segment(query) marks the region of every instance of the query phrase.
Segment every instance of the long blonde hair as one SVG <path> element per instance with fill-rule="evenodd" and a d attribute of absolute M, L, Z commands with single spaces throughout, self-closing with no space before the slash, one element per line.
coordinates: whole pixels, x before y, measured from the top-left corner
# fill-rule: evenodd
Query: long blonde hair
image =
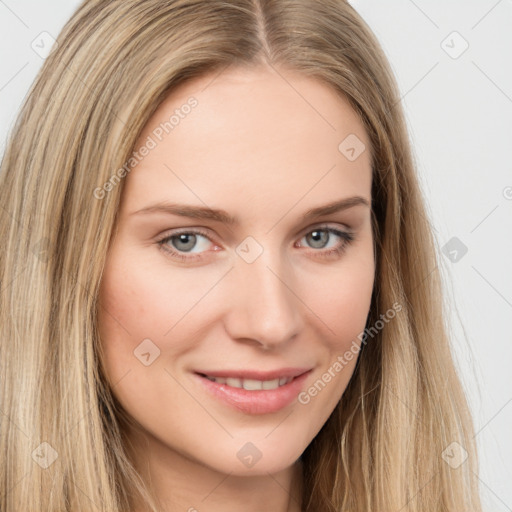
<path fill-rule="evenodd" d="M 375 285 L 367 326 L 374 326 L 393 303 L 401 304 L 401 312 L 362 347 L 354 374 L 338 406 L 300 458 L 304 463 L 303 510 L 308 512 L 347 511 L 457 512 L 481 510 L 477 481 L 477 459 L 471 414 L 450 352 L 435 242 L 418 182 L 397 87 L 384 53 L 367 25 L 349 4 L 341 0 L 85 0 L 67 24 L 29 92 L 7 144 L 0 171 L 1 240 L 0 267 L 0 362 L 1 366 L 0 511 L 129 511 L 135 495 L 145 499 L 149 510 L 159 510 L 131 461 L 119 426 L 123 416 L 103 374 L 97 325 L 98 289 L 123 187 L 123 180 L 99 200 L 94 193 L 129 159 L 142 128 L 169 92 L 184 81 L 231 66 L 267 65 L 292 69 L 322 81 L 347 98 L 364 123 L 372 144 L 374 235 L 377 261 Z M 442 454 L 455 449 L 468 456 L 457 468 Z"/>

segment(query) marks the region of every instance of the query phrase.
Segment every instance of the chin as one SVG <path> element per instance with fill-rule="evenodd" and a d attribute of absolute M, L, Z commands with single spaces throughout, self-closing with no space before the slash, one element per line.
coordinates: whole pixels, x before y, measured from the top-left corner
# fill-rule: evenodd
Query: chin
<path fill-rule="evenodd" d="M 281 472 L 294 465 L 303 453 L 303 447 L 290 445 L 286 445 L 277 438 L 274 443 L 264 439 L 252 441 L 246 440 L 233 440 L 234 449 L 230 448 L 218 454 L 216 458 L 212 462 L 214 468 L 218 471 L 236 476 L 265 476 Z M 218 463 L 222 460 L 221 464 Z"/>

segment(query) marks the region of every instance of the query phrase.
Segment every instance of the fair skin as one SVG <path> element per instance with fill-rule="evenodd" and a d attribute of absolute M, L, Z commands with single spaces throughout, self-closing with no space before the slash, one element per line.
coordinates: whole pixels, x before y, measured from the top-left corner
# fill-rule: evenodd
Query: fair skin
<path fill-rule="evenodd" d="M 357 361 L 355 356 L 306 404 L 295 401 L 272 413 L 243 412 L 207 393 L 194 370 L 309 368 L 302 390 L 308 390 L 354 342 L 365 327 L 374 281 L 374 261 L 370 206 L 361 204 L 304 221 L 302 217 L 307 210 L 356 195 L 371 203 L 370 142 L 361 122 L 347 102 L 321 82 L 291 71 L 263 67 L 231 69 L 197 78 L 175 89 L 152 116 L 135 147 L 140 148 L 155 129 L 193 96 L 199 102 L 126 177 L 115 236 L 109 251 L 100 290 L 99 323 L 107 377 L 120 404 L 141 428 L 126 433 L 134 446 L 137 469 L 152 483 L 164 511 L 253 512 L 300 512 L 301 468 L 299 458 L 334 410 L 348 383 Z M 214 219 L 189 218 L 161 211 L 135 213 L 161 201 L 221 209 L 240 220 L 232 226 Z M 352 162 L 337 147 L 350 134 L 355 134 L 367 148 Z M 250 441 L 262 456 L 251 467 L 241 462 L 238 451 Z M 249 251 L 263 250 L 250 264 L 237 251 L 248 236 L 258 242 Z M 145 338 L 151 340 L 144 352 L 161 352 L 148 367 L 133 353 Z M 355 234 L 349 245 L 341 236 L 325 231 L 325 226 Z M 175 236 L 159 247 L 158 242 L 179 230 L 189 237 Z M 326 253 L 335 247 L 346 247 L 341 254 Z M 207 234 L 193 234 L 197 228 Z M 183 255 L 184 261 L 169 251 Z"/>

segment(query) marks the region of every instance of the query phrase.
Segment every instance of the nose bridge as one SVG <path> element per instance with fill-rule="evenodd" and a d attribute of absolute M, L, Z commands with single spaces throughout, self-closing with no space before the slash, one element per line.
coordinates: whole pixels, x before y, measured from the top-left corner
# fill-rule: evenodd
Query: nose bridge
<path fill-rule="evenodd" d="M 233 337 L 251 338 L 269 345 L 285 342 L 298 332 L 300 325 L 300 313 L 299 309 L 300 302 L 293 292 L 293 280 L 283 259 L 279 248 L 269 249 L 265 247 L 259 256 L 252 262 L 242 256 L 237 258 L 233 274 L 233 299 L 231 313 L 231 328 L 230 332 Z"/>

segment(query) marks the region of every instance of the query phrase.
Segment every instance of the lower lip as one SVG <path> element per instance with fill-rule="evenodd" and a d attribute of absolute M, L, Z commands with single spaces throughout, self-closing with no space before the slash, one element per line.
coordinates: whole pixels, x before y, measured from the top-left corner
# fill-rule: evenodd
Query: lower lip
<path fill-rule="evenodd" d="M 225 384 L 220 384 L 198 374 L 195 375 L 210 394 L 225 403 L 247 414 L 266 414 L 278 411 L 291 404 L 295 400 L 302 389 L 304 383 L 311 370 L 295 378 L 290 382 L 282 386 L 272 390 L 256 390 L 252 391 L 239 388 L 232 387 Z"/>

